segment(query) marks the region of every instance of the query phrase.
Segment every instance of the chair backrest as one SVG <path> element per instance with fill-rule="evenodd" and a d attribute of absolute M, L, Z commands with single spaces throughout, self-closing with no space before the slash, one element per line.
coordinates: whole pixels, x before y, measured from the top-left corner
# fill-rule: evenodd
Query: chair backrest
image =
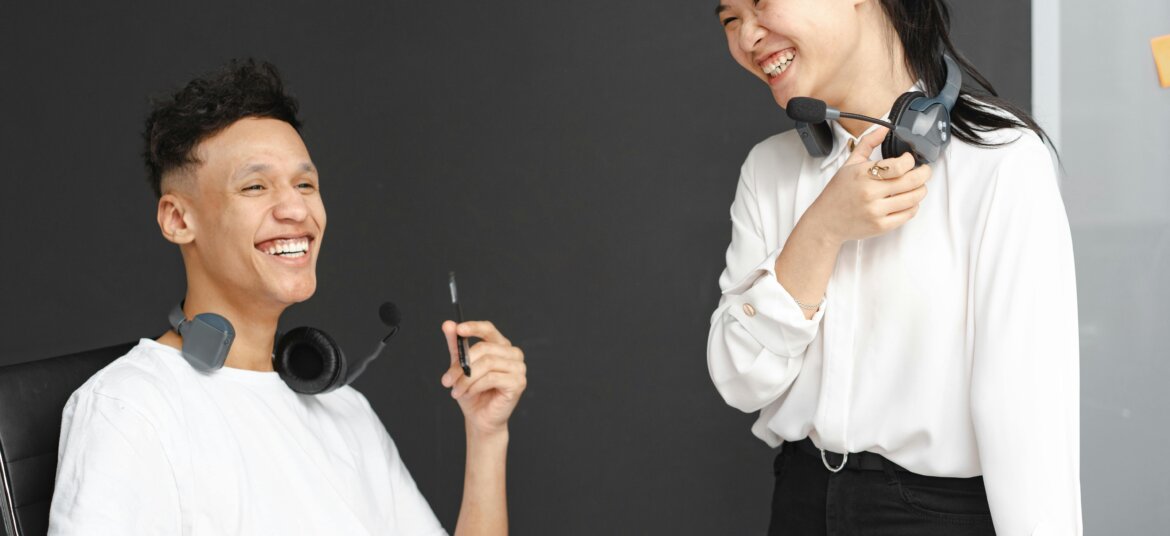
<path fill-rule="evenodd" d="M 91 376 L 118 357 L 127 353 L 137 342 L 131 342 L 114 346 L 0 368 L 0 478 L 4 490 L 0 507 L 5 531 L 10 536 L 40 536 L 47 533 L 49 510 L 54 487 L 62 411 L 69 396 Z"/>

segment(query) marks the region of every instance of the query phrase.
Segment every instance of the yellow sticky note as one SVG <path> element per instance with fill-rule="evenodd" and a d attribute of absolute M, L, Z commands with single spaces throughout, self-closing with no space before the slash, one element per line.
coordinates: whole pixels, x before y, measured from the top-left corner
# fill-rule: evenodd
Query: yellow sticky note
<path fill-rule="evenodd" d="M 1161 87 L 1166 88 L 1170 87 L 1170 34 L 1152 39 L 1151 44 L 1156 65 L 1158 70 Z"/>

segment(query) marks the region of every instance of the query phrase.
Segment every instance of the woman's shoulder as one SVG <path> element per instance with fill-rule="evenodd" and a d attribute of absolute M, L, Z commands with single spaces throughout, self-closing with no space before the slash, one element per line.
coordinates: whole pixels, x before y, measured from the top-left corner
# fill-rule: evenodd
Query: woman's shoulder
<path fill-rule="evenodd" d="M 1054 168 L 1055 160 L 1048 144 L 1038 132 L 1024 126 L 1020 125 L 973 133 L 978 139 L 978 143 L 957 138 L 951 144 L 948 157 L 965 165 L 992 172 L 999 172 L 1024 162 L 1035 165 Z M 1018 123 L 1020 119 L 1004 109 L 985 104 L 984 110 L 990 113 Z"/>
<path fill-rule="evenodd" d="M 789 161 L 802 159 L 805 153 L 805 149 L 800 139 L 799 133 L 794 128 L 768 137 L 758 143 L 750 150 L 745 163 L 754 164 Z"/>
<path fill-rule="evenodd" d="M 971 156 L 998 161 L 1030 154 L 1049 154 L 1047 143 L 1034 131 L 1025 127 L 1010 127 L 979 133 L 980 144 L 956 138 L 951 146 L 964 153 L 964 156 Z"/>
<path fill-rule="evenodd" d="M 1014 127 L 985 132 L 981 137 L 984 146 L 956 139 L 950 146 L 944 163 L 949 175 L 948 183 L 954 195 L 967 200 L 985 212 L 990 205 L 1035 207 L 1043 200 L 1049 200 L 1055 208 L 1061 199 L 1058 163 L 1048 144 L 1033 130 L 1022 127 Z"/>
<path fill-rule="evenodd" d="M 1058 163 L 1055 154 L 1037 132 L 1025 127 L 1007 127 L 979 133 L 980 144 L 956 138 L 948 148 L 943 165 L 949 170 L 951 184 L 967 198 L 981 198 L 992 191 L 998 191 L 1002 194 L 1012 191 L 1036 193 L 1037 189 L 1059 191 Z"/>
<path fill-rule="evenodd" d="M 771 181 L 795 180 L 799 175 L 802 163 L 807 154 L 797 131 L 794 129 L 773 135 L 759 142 L 749 151 L 741 170 L 742 178 L 754 187 L 758 177 L 763 177 Z"/>

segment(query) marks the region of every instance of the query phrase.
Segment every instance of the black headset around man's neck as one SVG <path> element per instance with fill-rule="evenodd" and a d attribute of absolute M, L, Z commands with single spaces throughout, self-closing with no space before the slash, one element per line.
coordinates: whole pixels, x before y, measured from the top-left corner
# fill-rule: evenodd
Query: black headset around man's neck
<path fill-rule="evenodd" d="M 278 333 L 273 352 L 273 368 L 292 390 L 304 394 L 318 394 L 328 392 L 348 384 L 355 380 L 382 351 L 391 337 L 398 331 L 401 318 L 398 308 L 392 303 L 382 303 L 379 313 L 382 320 L 391 330 L 380 342 L 370 355 L 355 363 L 348 363 L 342 350 L 326 332 L 310 327 L 299 327 L 282 334 Z M 223 367 L 235 336 L 234 328 L 226 318 L 214 313 L 201 313 L 187 320 L 181 302 L 170 311 L 169 319 L 171 326 L 183 338 L 182 355 L 193 368 L 202 372 L 209 372 Z"/>

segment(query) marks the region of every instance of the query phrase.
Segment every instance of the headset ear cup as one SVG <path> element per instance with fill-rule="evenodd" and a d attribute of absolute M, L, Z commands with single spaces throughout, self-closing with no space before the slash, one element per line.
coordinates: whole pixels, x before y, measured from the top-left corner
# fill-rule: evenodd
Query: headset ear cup
<path fill-rule="evenodd" d="M 347 373 L 344 355 L 330 336 L 321 330 L 309 327 L 297 327 L 280 337 L 274 350 L 274 368 L 287 385 L 294 391 L 304 394 L 317 394 L 330 391 L 345 384 Z"/>
<path fill-rule="evenodd" d="M 895 102 L 891 110 L 889 118 L 889 122 L 896 126 L 901 125 L 904 114 L 914 100 L 920 98 L 927 98 L 924 93 L 915 91 L 902 94 Z M 890 131 L 883 141 L 881 148 L 883 158 L 894 158 L 899 157 L 903 154 L 911 151 L 911 147 L 906 143 L 894 135 L 894 131 Z"/>

